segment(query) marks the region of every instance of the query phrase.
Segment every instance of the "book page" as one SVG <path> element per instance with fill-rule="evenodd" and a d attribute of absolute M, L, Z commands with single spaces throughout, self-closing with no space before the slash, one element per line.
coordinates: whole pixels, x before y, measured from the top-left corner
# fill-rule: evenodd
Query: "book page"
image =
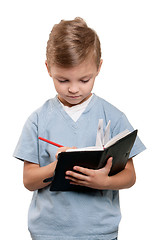
<path fill-rule="evenodd" d="M 111 122 L 109 119 L 107 126 L 106 125 L 104 136 L 103 145 L 106 145 L 108 143 L 110 135 L 110 126 Z"/>
<path fill-rule="evenodd" d="M 80 148 L 74 149 L 67 149 L 66 152 L 73 152 L 86 151 L 103 151 L 103 147 L 101 148 L 102 147 L 93 146 L 91 147 Z"/>
<path fill-rule="evenodd" d="M 98 128 L 97 129 L 96 142 L 96 146 L 101 147 L 102 149 L 103 145 L 103 136 L 104 138 L 103 133 L 103 119 L 99 119 Z"/>
<path fill-rule="evenodd" d="M 98 127 L 97 131 L 96 142 L 96 146 L 84 147 L 85 148 L 70 149 L 66 150 L 66 152 L 70 152 L 87 151 L 101 151 L 106 148 L 107 148 L 115 143 L 119 140 L 124 137 L 130 133 L 131 132 L 127 129 L 124 131 L 116 135 L 116 136 L 109 140 L 110 132 L 110 124 L 111 122 L 109 121 L 105 129 L 105 133 L 103 135 L 103 119 L 99 119 Z"/>
<path fill-rule="evenodd" d="M 107 142 L 104 146 L 104 148 L 106 148 L 112 145 L 116 142 L 124 137 L 130 133 L 131 132 L 127 129 L 122 132 L 118 134 Z"/>

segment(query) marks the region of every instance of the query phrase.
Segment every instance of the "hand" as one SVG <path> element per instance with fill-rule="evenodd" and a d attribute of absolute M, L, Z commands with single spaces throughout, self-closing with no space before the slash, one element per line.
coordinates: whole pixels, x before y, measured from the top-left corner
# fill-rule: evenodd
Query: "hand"
<path fill-rule="evenodd" d="M 96 170 L 75 166 L 72 169 L 81 173 L 77 173 L 73 171 L 68 171 L 66 172 L 66 176 L 65 178 L 70 180 L 70 184 L 78 185 L 92 188 L 102 190 L 107 189 L 107 186 L 109 186 L 109 182 L 110 178 L 108 175 L 112 166 L 112 157 L 110 157 L 107 162 L 107 164 L 103 168 Z"/>
<path fill-rule="evenodd" d="M 62 152 L 66 152 L 67 149 L 76 149 L 78 147 L 60 147 L 60 149 L 59 147 L 55 156 L 57 160 L 58 157 L 58 154 Z"/>

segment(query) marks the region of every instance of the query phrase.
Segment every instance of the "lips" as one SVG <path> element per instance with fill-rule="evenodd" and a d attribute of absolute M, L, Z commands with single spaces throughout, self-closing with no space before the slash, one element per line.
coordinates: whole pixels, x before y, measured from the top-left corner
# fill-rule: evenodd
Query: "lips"
<path fill-rule="evenodd" d="M 79 96 L 67 96 L 70 98 L 75 99 L 81 97 Z"/>

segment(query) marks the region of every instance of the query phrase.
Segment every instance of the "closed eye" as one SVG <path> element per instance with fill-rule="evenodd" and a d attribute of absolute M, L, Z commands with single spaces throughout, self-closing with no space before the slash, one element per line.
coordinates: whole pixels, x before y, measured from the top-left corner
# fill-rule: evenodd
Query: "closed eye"
<path fill-rule="evenodd" d="M 79 80 L 83 83 L 85 83 L 89 82 L 90 79 L 86 79 L 88 80 Z"/>
<path fill-rule="evenodd" d="M 69 81 L 70 80 L 65 79 L 67 80 L 62 80 L 58 79 L 57 78 L 58 82 L 63 83 L 65 83 Z"/>

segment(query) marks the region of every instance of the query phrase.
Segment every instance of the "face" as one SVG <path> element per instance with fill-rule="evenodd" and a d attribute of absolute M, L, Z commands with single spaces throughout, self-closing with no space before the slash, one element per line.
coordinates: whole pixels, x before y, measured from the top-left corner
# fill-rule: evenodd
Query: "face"
<path fill-rule="evenodd" d="M 63 68 L 56 65 L 54 65 L 48 69 L 47 62 L 46 63 L 47 68 L 50 76 L 52 77 L 56 91 L 57 91 L 59 100 L 66 106 L 72 107 L 85 101 L 91 96 L 91 91 L 92 91 L 95 79 L 99 72 L 101 67 L 102 61 L 102 59 L 98 70 L 94 60 L 95 59 L 88 59 L 83 62 L 79 65 L 75 67 L 69 68 Z"/>

